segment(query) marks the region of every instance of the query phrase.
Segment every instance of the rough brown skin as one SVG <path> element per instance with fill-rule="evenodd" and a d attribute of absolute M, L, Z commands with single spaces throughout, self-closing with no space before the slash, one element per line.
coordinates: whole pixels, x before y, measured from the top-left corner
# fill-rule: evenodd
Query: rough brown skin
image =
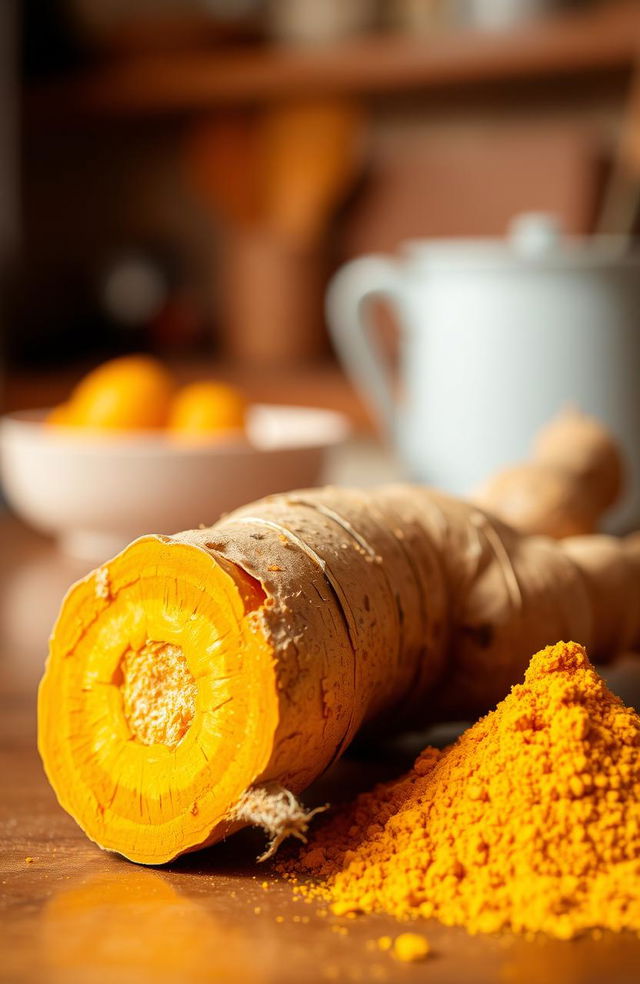
<path fill-rule="evenodd" d="M 261 582 L 273 604 L 268 614 L 268 632 L 278 649 L 297 637 L 296 619 L 307 615 L 296 597 L 308 575 L 303 566 L 317 576 L 324 564 L 322 583 L 342 617 L 347 638 L 334 627 L 333 638 L 379 668 L 379 680 L 359 683 L 367 692 L 358 694 L 356 721 L 377 727 L 405 729 L 453 714 L 474 718 L 500 700 L 524 671 L 532 653 L 555 639 L 578 638 L 598 661 L 640 644 L 640 534 L 623 540 L 606 536 L 572 537 L 558 543 L 546 537 L 523 536 L 481 509 L 426 488 L 391 486 L 370 492 L 330 488 L 279 496 L 240 509 L 216 525 L 215 550 Z M 305 646 L 321 647 L 322 633 L 309 627 L 299 635 Z M 303 548 L 292 552 L 292 534 Z"/>
<path fill-rule="evenodd" d="M 537 436 L 531 460 L 509 467 L 493 476 L 472 496 L 473 501 L 522 532 L 547 535 L 558 538 L 595 532 L 603 515 L 618 499 L 623 488 L 624 468 L 620 449 L 616 440 L 597 420 L 577 410 L 567 410 L 550 422 Z"/>
<path fill-rule="evenodd" d="M 382 735 L 423 726 L 436 718 L 472 718 L 496 704 L 522 675 L 532 652 L 565 638 L 583 643 L 597 660 L 640 645 L 640 538 L 583 537 L 561 541 L 519 534 L 477 507 L 419 487 L 393 486 L 366 492 L 334 488 L 295 492 L 263 500 L 234 512 L 210 528 L 139 540 L 72 590 L 63 605 L 40 695 L 40 747 L 49 777 L 62 803 L 97 842 L 143 863 L 159 863 L 219 839 L 246 822 L 263 817 L 272 837 L 305 829 L 310 817 L 282 791 L 301 792 L 364 730 Z M 164 767 L 146 784 L 154 762 L 167 751 L 161 745 L 131 747 L 121 714 L 114 631 L 122 632 L 137 605 L 152 632 L 154 644 L 180 644 L 199 690 L 192 727 L 174 750 L 182 786 L 158 798 L 158 785 L 171 781 Z M 104 765 L 99 775 L 84 752 L 94 741 L 92 718 L 81 711 L 85 701 L 96 711 Z M 104 669 L 100 655 L 82 639 L 107 639 L 112 662 Z M 200 627 L 196 652 L 188 647 L 190 627 L 208 611 L 211 629 Z M 207 674 L 212 674 L 222 699 L 209 711 Z M 163 596 L 172 604 L 167 636 L 161 638 Z M 121 738 L 110 753 L 105 713 Z M 95 666 L 101 690 L 95 692 L 85 664 Z M 86 625 L 77 648 L 72 639 L 77 624 Z M 207 740 L 204 756 L 186 751 Z M 265 805 L 265 790 L 274 789 L 277 802 Z M 124 635 L 122 646 L 141 647 Z"/>

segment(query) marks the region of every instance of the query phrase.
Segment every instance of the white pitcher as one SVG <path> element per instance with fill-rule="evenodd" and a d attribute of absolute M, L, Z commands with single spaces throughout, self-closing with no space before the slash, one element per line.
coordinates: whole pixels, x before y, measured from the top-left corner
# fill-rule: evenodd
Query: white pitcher
<path fill-rule="evenodd" d="M 626 241 L 613 238 L 562 239 L 551 216 L 527 215 L 515 219 L 508 240 L 429 240 L 406 242 L 398 259 L 377 255 L 366 256 L 348 263 L 334 277 L 327 295 L 328 320 L 337 351 L 351 376 L 397 445 L 412 478 L 461 495 L 468 494 L 497 469 L 526 457 L 536 431 L 561 409 L 571 404 L 599 417 L 619 438 L 627 455 L 629 469 L 626 499 L 612 515 L 613 529 L 640 525 L 640 256 L 628 254 Z M 401 374 L 399 391 L 368 327 L 367 300 L 385 297 L 396 311 L 401 332 Z"/>

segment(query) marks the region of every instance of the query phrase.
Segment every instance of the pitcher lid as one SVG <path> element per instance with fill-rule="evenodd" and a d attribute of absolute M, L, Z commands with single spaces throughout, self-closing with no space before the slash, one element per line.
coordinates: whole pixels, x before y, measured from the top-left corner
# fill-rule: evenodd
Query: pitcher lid
<path fill-rule="evenodd" d="M 516 215 L 511 221 L 505 238 L 472 238 L 408 240 L 402 246 L 402 251 L 410 261 L 419 264 L 473 267 L 508 266 L 547 266 L 580 267 L 636 265 L 640 262 L 640 252 L 629 250 L 629 240 L 621 236 L 566 236 L 562 234 L 561 223 L 557 216 L 549 213 L 533 212 Z"/>

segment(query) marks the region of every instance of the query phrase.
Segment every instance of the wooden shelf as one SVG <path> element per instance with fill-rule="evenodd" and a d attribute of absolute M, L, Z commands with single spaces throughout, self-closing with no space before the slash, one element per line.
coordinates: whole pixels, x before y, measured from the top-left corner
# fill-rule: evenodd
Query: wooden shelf
<path fill-rule="evenodd" d="M 507 33 L 450 33 L 426 40 L 392 35 L 372 36 L 326 47 L 290 47 L 130 55 L 109 61 L 91 71 L 32 90 L 28 95 L 28 108 L 56 120 L 67 115 L 128 115 L 202 111 L 225 106 L 257 104 L 289 96 L 328 93 L 369 95 L 523 79 L 532 79 L 631 68 L 640 52 L 640 4 L 624 2 L 535 22 Z"/>

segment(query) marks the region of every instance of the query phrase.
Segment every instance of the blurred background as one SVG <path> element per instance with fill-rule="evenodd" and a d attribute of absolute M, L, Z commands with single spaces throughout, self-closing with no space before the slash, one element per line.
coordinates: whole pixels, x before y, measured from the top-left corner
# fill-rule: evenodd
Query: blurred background
<path fill-rule="evenodd" d="M 206 370 L 239 383 L 252 399 L 331 406 L 346 411 L 359 429 L 371 427 L 370 418 L 337 365 L 327 337 L 322 300 L 328 277 L 344 260 L 369 251 L 392 251 L 407 237 L 502 236 L 512 215 L 524 211 L 553 212 L 568 233 L 626 232 L 635 220 L 635 177 L 640 171 L 639 33 L 637 4 L 616 0 L 78 0 L 4 0 L 0 7 L 0 235 L 3 367 L 2 402 L 4 411 L 59 402 L 82 373 L 107 356 L 146 350 L 166 359 L 185 380 Z M 394 350 L 390 319 L 381 316 L 381 330 Z"/>

